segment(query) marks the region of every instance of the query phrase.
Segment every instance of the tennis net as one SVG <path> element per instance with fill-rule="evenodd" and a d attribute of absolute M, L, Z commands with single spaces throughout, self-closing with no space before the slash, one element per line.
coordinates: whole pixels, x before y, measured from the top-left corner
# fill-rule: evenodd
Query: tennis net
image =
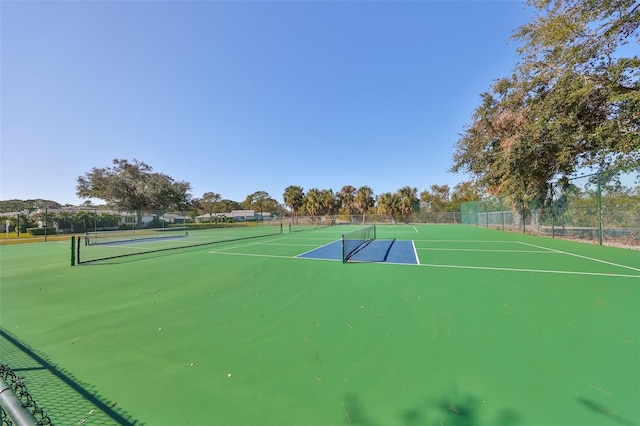
<path fill-rule="evenodd" d="M 122 230 L 106 231 L 101 231 L 87 232 L 85 235 L 85 245 L 111 244 L 128 241 L 141 240 L 152 240 L 166 238 L 173 238 L 186 237 L 188 233 L 186 226 L 180 226 L 176 227 L 159 228 L 143 229 Z"/>
<path fill-rule="evenodd" d="M 365 247 L 372 241 L 376 239 L 376 229 L 375 224 L 358 230 L 346 233 L 342 235 L 342 257 L 343 263 L 348 262 L 350 258 Z"/>
<path fill-rule="evenodd" d="M 145 238 L 127 239 L 120 235 L 118 240 L 112 237 L 108 243 L 105 237 L 102 243 L 95 243 L 96 237 L 91 243 L 91 238 L 83 244 L 78 241 L 76 253 L 72 254 L 72 263 L 74 254 L 78 264 L 82 264 L 143 254 L 154 253 L 186 248 L 190 248 L 215 244 L 277 235 L 282 234 L 282 224 L 269 222 L 234 223 L 228 226 L 206 229 L 198 229 L 188 226 L 184 230 L 172 235 L 162 233 L 154 238 L 151 233 Z"/>

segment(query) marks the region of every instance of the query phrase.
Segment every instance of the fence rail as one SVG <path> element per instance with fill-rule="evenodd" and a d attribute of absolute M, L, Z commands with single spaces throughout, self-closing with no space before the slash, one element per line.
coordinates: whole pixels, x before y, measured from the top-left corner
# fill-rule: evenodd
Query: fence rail
<path fill-rule="evenodd" d="M 19 377 L 6 364 L 0 364 L 0 420 L 2 425 L 30 426 L 53 425 L 53 423 L 45 411 L 37 405 L 30 393 L 29 393 L 23 380 Z"/>

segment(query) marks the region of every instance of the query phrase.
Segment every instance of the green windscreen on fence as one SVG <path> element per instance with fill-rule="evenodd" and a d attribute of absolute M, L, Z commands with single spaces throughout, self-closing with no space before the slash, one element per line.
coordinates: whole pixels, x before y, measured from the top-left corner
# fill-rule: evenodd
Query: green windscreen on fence
<path fill-rule="evenodd" d="M 276 235 L 282 234 L 282 224 L 267 222 L 248 222 L 237 224 L 231 224 L 203 229 L 195 227 L 179 228 L 175 231 L 141 230 L 135 234 L 131 231 L 111 231 L 119 234 L 97 233 L 92 233 L 79 239 L 77 249 L 77 264 L 81 264 L 142 254 L 160 252 L 177 249 L 195 247 L 224 242 Z"/>
<path fill-rule="evenodd" d="M 487 227 L 594 242 L 600 244 L 609 243 L 635 247 L 640 245 L 640 174 L 636 171 L 625 171 L 616 170 L 563 179 L 552 183 L 547 199 L 538 199 L 524 205 L 520 203 L 509 202 L 507 198 L 494 198 L 463 203 L 460 209 L 462 223 L 482 227 Z"/>

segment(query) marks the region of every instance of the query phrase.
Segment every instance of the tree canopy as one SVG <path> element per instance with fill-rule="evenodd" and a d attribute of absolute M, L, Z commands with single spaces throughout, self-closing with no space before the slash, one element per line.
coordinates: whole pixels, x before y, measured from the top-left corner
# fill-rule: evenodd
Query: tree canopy
<path fill-rule="evenodd" d="M 39 199 L 19 200 L 13 199 L 15 200 L 4 200 L 0 201 L 0 212 L 12 212 L 31 211 L 36 210 L 41 207 L 58 208 L 63 206 L 57 202 L 50 200 Z"/>
<path fill-rule="evenodd" d="M 256 191 L 246 197 L 245 201 L 240 204 L 243 209 L 253 209 L 261 214 L 265 212 L 276 213 L 280 212 L 281 209 L 279 203 L 274 199 L 265 191 Z"/>
<path fill-rule="evenodd" d="M 201 198 L 195 201 L 200 210 L 206 214 L 209 214 L 211 220 L 215 212 L 216 214 L 216 209 L 217 205 L 221 198 L 220 194 L 212 192 L 205 192 Z"/>
<path fill-rule="evenodd" d="M 451 171 L 467 172 L 474 176 L 478 184 L 493 194 L 508 196 L 512 201 L 528 201 L 547 196 L 551 180 L 559 176 L 569 176 L 584 168 L 640 168 L 640 57 L 621 54 L 624 44 L 638 43 L 638 28 L 640 24 L 640 4 L 633 0 L 595 0 L 587 2 L 576 0 L 530 0 L 528 4 L 537 11 L 532 20 L 514 33 L 514 39 L 521 43 L 521 59 L 510 76 L 497 80 L 488 92 L 482 94 L 480 103 L 456 145 Z"/>
<path fill-rule="evenodd" d="M 77 195 L 81 198 L 97 198 L 103 200 L 112 206 L 124 211 L 137 212 L 139 224 L 142 211 L 163 211 L 174 209 L 185 208 L 191 200 L 190 183 L 185 181 L 176 181 L 166 174 L 153 172 L 152 167 L 138 160 L 114 159 L 112 167 L 94 168 L 77 179 Z"/>

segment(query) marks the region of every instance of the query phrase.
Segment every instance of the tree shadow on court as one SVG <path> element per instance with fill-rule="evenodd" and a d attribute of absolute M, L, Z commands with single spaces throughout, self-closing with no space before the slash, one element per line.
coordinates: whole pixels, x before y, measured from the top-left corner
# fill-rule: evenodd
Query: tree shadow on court
<path fill-rule="evenodd" d="M 4 330 L 0 328 L 0 341 L 2 349 L 0 353 L 0 361 L 9 366 L 17 376 L 23 378 L 25 383 L 38 406 L 44 409 L 54 424 L 76 424 L 109 425 L 117 424 L 127 426 L 133 425 L 140 426 L 143 424 L 134 419 L 120 407 L 116 408 L 117 401 L 105 401 L 98 393 L 90 391 L 87 385 L 82 384 L 71 375 L 58 367 L 44 356 L 40 355 L 27 345 Z"/>
<path fill-rule="evenodd" d="M 583 405 L 587 409 L 602 416 L 605 418 L 609 419 L 611 424 L 616 423 L 626 426 L 634 426 L 638 424 L 628 419 L 623 417 L 612 409 L 608 407 L 604 406 L 589 399 L 585 398 L 577 398 L 577 401 Z"/>
<path fill-rule="evenodd" d="M 483 401 L 471 394 L 467 393 L 461 394 L 455 391 L 451 391 L 441 395 L 440 397 L 426 400 L 424 404 L 413 407 L 404 411 L 401 415 L 402 424 L 409 426 L 435 425 L 444 424 L 454 426 L 479 426 L 484 425 L 480 419 L 480 413 L 483 409 Z M 522 420 L 520 415 L 514 409 L 501 409 L 488 424 L 499 426 L 517 426 Z"/>
<path fill-rule="evenodd" d="M 402 410 L 399 414 L 399 424 L 406 426 L 435 426 L 439 425 L 458 426 L 516 426 L 522 423 L 522 416 L 514 409 L 502 409 L 488 422 L 482 423 L 479 416 L 483 404 L 480 399 L 470 394 L 460 394 L 456 392 L 448 392 L 437 398 L 424 399 L 424 403 Z M 367 411 L 356 394 L 347 394 L 343 399 L 343 406 L 345 414 L 345 424 L 372 426 L 380 424 Z"/>
<path fill-rule="evenodd" d="M 368 415 L 360 400 L 357 395 L 350 393 L 345 396 L 343 402 L 343 408 L 345 416 L 345 423 L 350 424 L 366 426 L 371 426 L 378 425 Z"/>

